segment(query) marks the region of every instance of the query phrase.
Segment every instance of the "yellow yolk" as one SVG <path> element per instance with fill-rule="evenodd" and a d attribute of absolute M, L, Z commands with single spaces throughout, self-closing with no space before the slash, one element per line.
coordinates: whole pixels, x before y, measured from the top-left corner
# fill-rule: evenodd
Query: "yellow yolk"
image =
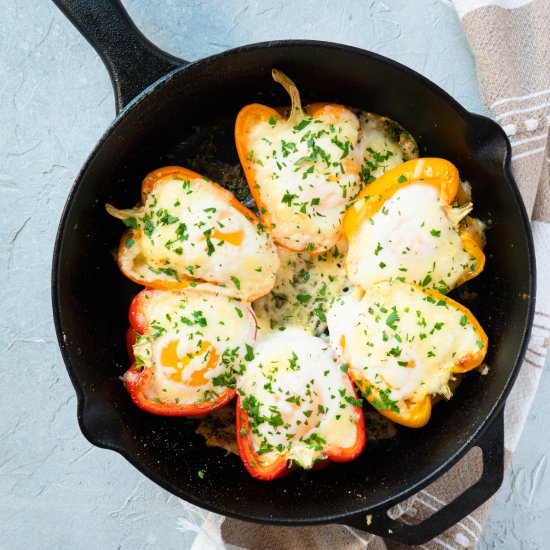
<path fill-rule="evenodd" d="M 241 230 L 230 232 L 225 233 L 217 229 L 212 232 L 212 237 L 220 241 L 226 242 L 231 244 L 235 246 L 240 246 L 244 239 L 244 234 Z"/>
<path fill-rule="evenodd" d="M 215 348 L 211 347 L 211 343 L 206 341 L 202 342 L 200 348 L 194 353 L 185 354 L 182 358 L 178 355 L 177 351 L 179 340 L 172 340 L 161 350 L 161 360 L 162 366 L 175 369 L 175 371 L 169 375 L 170 380 L 180 383 L 185 383 L 192 386 L 199 386 L 207 383 L 208 379 L 205 377 L 205 373 L 216 367 L 219 357 Z M 202 369 L 192 372 L 190 378 L 183 380 L 183 373 L 193 358 L 204 354 L 210 349 L 206 366 Z"/>

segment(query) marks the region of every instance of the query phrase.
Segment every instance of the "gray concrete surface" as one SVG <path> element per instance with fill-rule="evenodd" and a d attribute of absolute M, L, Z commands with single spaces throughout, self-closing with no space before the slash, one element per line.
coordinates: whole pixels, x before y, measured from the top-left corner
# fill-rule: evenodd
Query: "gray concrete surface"
<path fill-rule="evenodd" d="M 150 482 L 115 453 L 92 447 L 79 432 L 76 420 L 76 399 L 57 348 L 50 305 L 50 263 L 57 223 L 67 194 L 80 166 L 115 114 L 110 81 L 100 59 L 50 1 L 0 0 L 0 358 L 3 387 L 0 415 L 0 549 L 41 548 L 78 549 L 190 548 L 199 514 Z M 126 0 L 124 4 L 141 29 L 162 48 L 192 61 L 245 43 L 284 38 L 314 38 L 351 44 L 384 54 L 414 68 L 443 87 L 471 111 L 482 112 L 473 59 L 455 13 L 442 0 L 355 0 L 351 1 L 211 0 Z M 480 548 L 547 548 L 550 535 L 550 476 L 546 470 L 550 430 L 546 421 L 550 392 L 549 375 L 546 371 L 525 432 L 483 534 Z"/>

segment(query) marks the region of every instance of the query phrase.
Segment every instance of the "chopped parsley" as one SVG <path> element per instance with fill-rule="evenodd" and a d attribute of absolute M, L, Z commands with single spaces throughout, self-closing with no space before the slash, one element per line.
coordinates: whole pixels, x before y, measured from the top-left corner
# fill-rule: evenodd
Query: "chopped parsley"
<path fill-rule="evenodd" d="M 136 228 L 138 224 L 136 218 L 132 217 L 128 218 L 123 219 L 123 223 L 128 227 L 132 228 Z"/>
<path fill-rule="evenodd" d="M 252 361 L 254 358 L 255 357 L 253 349 L 249 344 L 245 344 L 245 345 L 247 352 L 244 358 L 247 361 Z"/>
<path fill-rule="evenodd" d="M 312 119 L 303 119 L 303 120 L 298 123 L 299 124 L 294 125 L 293 130 L 295 133 L 299 132 L 308 126 L 312 121 Z"/>
<path fill-rule="evenodd" d="M 389 397 L 390 391 L 389 387 L 385 390 L 378 390 L 378 397 L 371 397 L 371 404 L 378 409 L 383 411 L 388 410 L 395 413 L 399 414 L 400 410 L 397 405 L 398 401 L 393 400 Z"/>
<path fill-rule="evenodd" d="M 232 276 L 230 277 L 235 286 L 238 290 L 240 290 L 241 286 L 240 280 L 236 277 L 234 276 Z"/>
<path fill-rule="evenodd" d="M 296 194 L 292 194 L 287 191 L 286 191 L 281 200 L 282 203 L 285 204 L 290 207 L 292 206 L 292 202 L 297 196 Z"/>
<path fill-rule="evenodd" d="M 392 330 L 396 330 L 397 326 L 396 324 L 399 320 L 399 318 L 395 305 L 392 309 L 391 313 L 387 316 L 386 321 L 386 325 L 390 327 Z"/>
<path fill-rule="evenodd" d="M 427 286 L 432 280 L 432 279 L 431 275 L 428 274 L 421 283 L 421 286 Z"/>

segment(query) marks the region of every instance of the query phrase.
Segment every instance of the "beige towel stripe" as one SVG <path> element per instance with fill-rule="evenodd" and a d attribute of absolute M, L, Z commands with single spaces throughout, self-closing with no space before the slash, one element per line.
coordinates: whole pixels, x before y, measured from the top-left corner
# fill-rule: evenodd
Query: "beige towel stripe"
<path fill-rule="evenodd" d="M 550 19 L 550 2 L 546 0 L 536 0 L 511 11 L 495 6 L 488 6 L 466 14 L 462 22 L 475 55 L 482 93 L 486 103 L 496 119 L 510 136 L 513 148 L 514 174 L 529 213 L 534 213 L 534 219 L 550 223 L 550 187 L 547 167 L 543 170 L 544 160 L 548 153 L 548 136 L 550 121 L 550 41 L 548 37 L 548 23 Z"/>

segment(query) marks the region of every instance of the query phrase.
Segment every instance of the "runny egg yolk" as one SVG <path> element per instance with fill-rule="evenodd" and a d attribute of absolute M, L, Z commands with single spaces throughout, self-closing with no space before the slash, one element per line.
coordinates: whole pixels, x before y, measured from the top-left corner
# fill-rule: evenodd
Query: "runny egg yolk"
<path fill-rule="evenodd" d="M 213 347 L 210 342 L 203 341 L 197 351 L 193 353 L 187 353 L 182 356 L 178 355 L 178 350 L 179 340 L 172 340 L 162 349 L 160 358 L 163 367 L 175 370 L 169 375 L 169 379 L 177 383 L 184 383 L 191 386 L 200 386 L 207 383 L 208 379 L 205 376 L 206 373 L 217 366 L 219 358 L 216 348 Z M 189 377 L 184 380 L 183 376 L 185 369 L 194 358 L 205 354 L 208 353 L 206 364 L 202 369 L 193 371 Z"/>
<path fill-rule="evenodd" d="M 214 400 L 228 389 L 233 389 L 235 371 L 242 365 L 247 348 L 255 341 L 256 323 L 249 303 L 231 299 L 225 296 L 197 289 L 191 288 L 180 291 L 147 290 L 140 293 L 141 299 L 137 304 L 146 329 L 138 344 L 134 345 L 134 352 L 138 365 L 152 369 L 152 374 L 146 394 L 149 400 L 183 405 Z"/>

